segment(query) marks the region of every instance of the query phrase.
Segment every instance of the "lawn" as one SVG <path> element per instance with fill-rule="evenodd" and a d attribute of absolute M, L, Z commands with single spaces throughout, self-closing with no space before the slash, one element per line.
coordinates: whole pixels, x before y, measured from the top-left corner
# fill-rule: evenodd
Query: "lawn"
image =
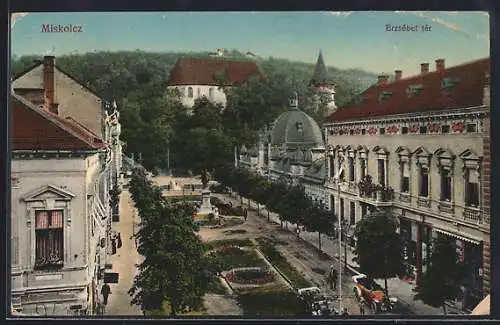
<path fill-rule="evenodd" d="M 145 312 L 145 316 L 170 316 L 170 311 L 171 313 L 170 307 L 167 301 L 166 300 L 163 304 L 163 309 L 147 310 Z M 201 309 L 196 311 L 187 311 L 183 313 L 179 313 L 178 316 L 193 316 L 208 315 L 207 311 L 206 311 L 205 307 L 201 307 Z"/>
<path fill-rule="evenodd" d="M 223 252 L 217 252 L 216 256 L 220 264 L 222 270 L 229 270 L 234 268 L 245 267 L 259 267 L 266 266 L 265 261 L 260 258 L 254 250 L 240 250 L 234 247 Z"/>
<path fill-rule="evenodd" d="M 304 306 L 293 291 L 280 286 L 272 286 L 252 289 L 241 292 L 237 298 L 245 316 L 305 316 L 309 315 Z"/>
<path fill-rule="evenodd" d="M 291 281 L 293 286 L 296 288 L 310 287 L 313 285 L 301 275 L 286 259 L 275 247 L 276 243 L 268 238 L 261 237 L 256 239 L 259 244 L 259 247 L 261 251 L 272 264 L 277 268 Z"/>
<path fill-rule="evenodd" d="M 233 245 L 243 247 L 249 247 L 254 245 L 252 241 L 251 240 L 247 238 L 243 239 L 233 238 L 235 239 L 226 239 L 218 240 L 207 242 L 204 244 L 207 249 L 212 249 L 223 246 L 229 245 Z"/>

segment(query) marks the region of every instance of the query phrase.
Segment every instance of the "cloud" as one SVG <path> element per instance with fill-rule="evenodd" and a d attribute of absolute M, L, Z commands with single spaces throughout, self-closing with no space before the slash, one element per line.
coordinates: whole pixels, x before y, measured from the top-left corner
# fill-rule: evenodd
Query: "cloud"
<path fill-rule="evenodd" d="M 27 13 L 12 13 L 11 16 L 11 28 L 13 28 L 16 22 L 20 20 L 27 15 L 29 14 Z"/>
<path fill-rule="evenodd" d="M 327 15 L 339 17 L 345 18 L 351 15 L 355 11 L 330 11 L 326 13 Z"/>

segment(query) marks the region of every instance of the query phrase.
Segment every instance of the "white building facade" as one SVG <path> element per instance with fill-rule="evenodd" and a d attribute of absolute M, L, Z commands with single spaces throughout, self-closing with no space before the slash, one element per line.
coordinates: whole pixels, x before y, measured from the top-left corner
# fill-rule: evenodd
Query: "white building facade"
<path fill-rule="evenodd" d="M 12 179 L 12 305 L 16 310 L 29 315 L 79 315 L 96 313 L 108 254 L 111 248 L 112 216 L 119 215 L 118 206 L 110 207 L 111 190 L 119 186 L 121 163 L 120 123 L 116 106 L 105 102 L 82 86 L 75 86 L 73 77 L 53 75 L 66 74 L 55 67 L 53 57 L 44 58 L 41 74 L 26 73 L 17 78 L 13 85 L 14 121 Z M 81 97 L 80 103 L 89 105 L 66 106 L 71 102 L 64 94 L 68 87 L 73 89 L 71 100 Z M 95 113 L 93 122 L 88 116 L 81 122 L 78 115 L 86 108 Z M 67 83 L 57 82 L 67 79 L 72 81 Z M 39 88 L 30 88 L 37 84 Z"/>
<path fill-rule="evenodd" d="M 428 72 L 428 64 L 423 64 L 420 75 L 405 79 L 396 76 L 396 82 L 389 84 L 386 76 L 379 77 L 379 82 L 342 110 L 332 114 L 324 126 L 328 151 L 328 178 L 326 185 L 329 191 L 329 205 L 352 226 L 374 209 L 388 209 L 400 220 L 400 232 L 405 242 L 404 251 L 410 281 L 415 285 L 420 274 L 426 271 L 429 262 L 432 237 L 445 236 L 456 242 L 460 257 L 469 272 L 463 280 L 464 297 L 461 302 L 465 308 L 473 306 L 483 297 L 483 240 L 489 233 L 489 221 L 483 220 L 482 211 L 481 181 L 485 124 L 489 122 L 490 107 L 485 98 L 489 96 L 489 87 L 485 82 L 489 69 L 489 58 L 445 69 L 443 60 L 436 60 L 436 71 Z M 344 172 L 339 181 L 334 180 L 341 167 Z"/>

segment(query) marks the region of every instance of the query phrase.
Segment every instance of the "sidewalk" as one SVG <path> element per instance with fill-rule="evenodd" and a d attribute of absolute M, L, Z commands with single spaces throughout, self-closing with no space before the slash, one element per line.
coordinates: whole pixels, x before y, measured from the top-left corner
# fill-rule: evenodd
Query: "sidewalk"
<path fill-rule="evenodd" d="M 418 300 L 413 300 L 414 294 L 412 285 L 398 278 L 392 278 L 387 280 L 388 284 L 388 289 L 391 296 L 397 297 L 400 302 L 408 306 L 411 311 L 418 315 L 443 315 L 442 308 L 436 308 L 429 306 Z M 326 235 L 321 235 L 321 250 L 331 257 L 339 258 L 339 251 L 338 240 L 330 240 Z M 300 231 L 300 237 L 318 249 L 318 233 L 314 232 Z M 348 268 L 354 273 L 359 274 L 359 265 L 352 260 L 353 256 L 351 247 L 347 247 L 347 260 Z M 270 212 L 270 221 L 279 224 L 281 223 L 277 214 Z M 267 211 L 263 205 L 260 205 L 260 215 L 267 217 Z M 295 232 L 296 226 L 292 224 L 288 223 L 288 229 L 291 232 Z M 251 210 L 257 210 L 257 203 L 250 201 Z M 341 259 L 342 264 L 344 260 L 344 249 L 342 246 Z M 384 280 L 375 280 L 379 285 L 384 286 Z M 448 310 L 448 314 L 453 314 L 454 311 L 449 306 Z M 244 206 L 248 204 L 246 197 L 243 201 Z M 284 229 L 287 229 L 287 228 L 284 222 Z"/>
<path fill-rule="evenodd" d="M 132 287 L 134 277 L 137 273 L 137 269 L 135 265 L 141 261 L 141 257 L 138 253 L 133 238 L 131 239 L 134 229 L 134 224 L 139 222 L 137 213 L 135 210 L 130 194 L 127 190 L 123 190 L 120 199 L 120 221 L 113 224 L 113 228 L 116 232 L 121 234 L 122 243 L 122 247 L 117 250 L 117 254 L 110 256 L 109 263 L 112 264 L 112 272 L 119 272 L 119 282 L 116 284 L 110 284 L 111 292 L 109 296 L 108 305 L 106 306 L 105 315 L 109 316 L 113 315 L 117 316 L 138 315 L 143 315 L 139 306 L 130 304 L 132 297 L 128 294 L 128 290 Z"/>

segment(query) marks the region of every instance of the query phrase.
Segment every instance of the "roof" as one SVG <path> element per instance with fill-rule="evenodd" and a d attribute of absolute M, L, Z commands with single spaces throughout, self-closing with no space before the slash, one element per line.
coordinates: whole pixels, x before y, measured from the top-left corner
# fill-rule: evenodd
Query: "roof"
<path fill-rule="evenodd" d="M 20 73 L 15 76 L 12 80 L 12 83 L 17 80 L 18 84 L 14 87 L 17 89 L 44 89 L 43 80 L 43 68 L 38 71 L 33 71 L 38 67 L 42 67 L 44 62 L 37 62 Z M 61 73 L 65 75 L 80 85 L 85 89 L 102 100 L 104 97 L 100 94 L 99 94 L 94 90 L 90 88 L 84 83 L 72 75 L 55 64 L 54 67 Z M 19 79 L 30 72 L 34 72 L 33 77 L 20 80 Z"/>
<path fill-rule="evenodd" d="M 290 144 L 299 145 L 303 145 L 311 147 L 320 147 L 324 146 L 324 142 L 321 129 L 314 119 L 302 111 L 297 109 L 291 109 L 281 114 L 275 121 L 271 134 L 271 143 L 274 145 Z"/>
<path fill-rule="evenodd" d="M 243 61 L 215 58 L 189 58 L 179 58 L 174 67 L 171 71 L 168 83 L 169 86 L 182 85 L 212 85 L 216 86 L 242 84 L 250 78 L 254 76 L 263 77 L 262 72 L 257 64 L 252 61 Z M 226 78 L 228 82 L 220 82 Z"/>
<path fill-rule="evenodd" d="M 373 85 L 344 107 L 330 115 L 327 119 L 327 123 L 375 117 L 380 117 L 397 114 L 425 112 L 482 106 L 483 92 L 487 76 L 490 70 L 490 57 L 448 68 L 443 71 L 435 71 L 422 75 L 415 76 L 384 85 Z M 410 95 L 411 89 L 421 88 L 421 92 Z M 442 82 L 447 83 L 451 82 L 450 87 L 442 88 Z M 380 95 L 387 94 L 386 100 L 380 100 Z"/>
<path fill-rule="evenodd" d="M 37 107 L 19 95 L 12 93 L 13 107 L 13 131 L 12 150 L 91 150 L 101 149 L 106 146 L 101 139 L 70 119 L 64 119 L 52 113 Z"/>
<path fill-rule="evenodd" d="M 327 69 L 323 59 L 322 53 L 320 50 L 319 54 L 315 68 L 311 81 L 314 85 L 323 85 L 328 83 L 328 78 Z"/>
<path fill-rule="evenodd" d="M 322 182 L 326 180 L 326 161 L 324 157 L 321 157 L 313 162 L 310 167 L 306 169 L 303 176 L 307 178 L 309 178 Z"/>

